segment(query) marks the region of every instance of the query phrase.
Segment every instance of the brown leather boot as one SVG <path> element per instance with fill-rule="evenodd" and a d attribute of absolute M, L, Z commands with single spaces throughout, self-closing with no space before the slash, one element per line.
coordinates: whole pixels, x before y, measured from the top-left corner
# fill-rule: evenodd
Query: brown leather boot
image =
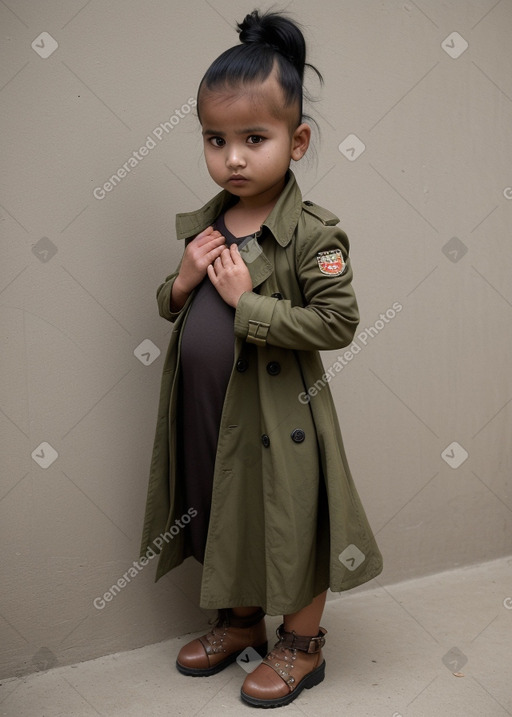
<path fill-rule="evenodd" d="M 191 676 L 209 676 L 219 672 L 235 661 L 245 648 L 252 647 L 263 657 L 267 653 L 268 647 L 264 618 L 265 614 L 262 609 L 247 617 L 238 617 L 234 615 L 231 609 L 218 610 L 218 617 L 215 625 L 209 633 L 190 642 L 181 649 L 177 657 L 176 666 L 180 673 Z"/>
<path fill-rule="evenodd" d="M 295 632 L 285 632 L 282 624 L 277 630 L 278 642 L 256 669 L 246 677 L 241 690 L 241 697 L 247 704 L 258 707 L 277 707 L 289 704 L 298 696 L 303 689 L 310 689 L 323 681 L 325 672 L 325 661 L 322 656 L 321 648 L 325 645 L 325 631 L 322 627 L 316 637 L 297 636 Z"/>

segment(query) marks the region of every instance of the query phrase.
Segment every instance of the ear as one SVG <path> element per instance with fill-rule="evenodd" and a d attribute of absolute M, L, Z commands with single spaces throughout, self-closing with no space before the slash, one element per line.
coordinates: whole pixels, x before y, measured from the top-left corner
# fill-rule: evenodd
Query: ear
<path fill-rule="evenodd" d="M 291 151 L 291 158 L 296 161 L 300 160 L 306 152 L 309 146 L 311 135 L 311 129 L 309 125 L 305 123 L 301 123 L 295 130 L 292 136 Z"/>

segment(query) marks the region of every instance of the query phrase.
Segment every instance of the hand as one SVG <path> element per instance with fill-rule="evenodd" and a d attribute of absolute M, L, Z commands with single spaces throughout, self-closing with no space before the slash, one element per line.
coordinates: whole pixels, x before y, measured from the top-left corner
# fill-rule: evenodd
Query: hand
<path fill-rule="evenodd" d="M 225 302 L 236 309 L 240 297 L 244 292 L 252 290 L 252 282 L 248 269 L 239 252 L 236 244 L 232 244 L 229 249 L 225 247 L 221 254 L 213 263 L 209 265 L 207 271 L 211 282 Z"/>
<path fill-rule="evenodd" d="M 183 306 L 189 294 L 203 279 L 206 275 L 208 266 L 219 256 L 225 247 L 225 237 L 210 226 L 190 241 L 185 250 L 178 275 L 175 280 L 172 288 L 171 309 L 177 311 Z"/>

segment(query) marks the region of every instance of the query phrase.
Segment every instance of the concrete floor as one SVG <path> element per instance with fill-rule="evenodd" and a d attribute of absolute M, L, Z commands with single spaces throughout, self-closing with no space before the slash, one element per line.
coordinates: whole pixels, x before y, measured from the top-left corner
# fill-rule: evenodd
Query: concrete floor
<path fill-rule="evenodd" d="M 512 558 L 508 558 L 382 588 L 375 580 L 370 589 L 349 593 L 327 604 L 323 624 L 329 632 L 325 649 L 326 677 L 322 684 L 301 694 L 293 704 L 279 709 L 279 715 L 366 717 L 500 717 L 512 714 Z M 180 647 L 191 638 L 187 636 L 140 649 L 2 682 L 0 689 L 0 716 L 9 717 L 214 717 L 220 715 L 270 714 L 243 705 L 238 694 L 246 672 L 236 663 L 212 678 L 187 678 L 175 671 L 174 660 Z M 267 618 L 269 638 L 280 620 Z"/>

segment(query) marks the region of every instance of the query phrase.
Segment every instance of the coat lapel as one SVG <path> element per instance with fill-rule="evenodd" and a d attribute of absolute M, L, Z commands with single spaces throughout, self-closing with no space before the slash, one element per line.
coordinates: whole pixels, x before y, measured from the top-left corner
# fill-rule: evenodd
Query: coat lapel
<path fill-rule="evenodd" d="M 239 245 L 239 251 L 249 271 L 251 277 L 253 289 L 263 283 L 273 272 L 274 268 L 271 262 L 264 253 L 260 245 L 256 236 L 252 236 Z"/>

